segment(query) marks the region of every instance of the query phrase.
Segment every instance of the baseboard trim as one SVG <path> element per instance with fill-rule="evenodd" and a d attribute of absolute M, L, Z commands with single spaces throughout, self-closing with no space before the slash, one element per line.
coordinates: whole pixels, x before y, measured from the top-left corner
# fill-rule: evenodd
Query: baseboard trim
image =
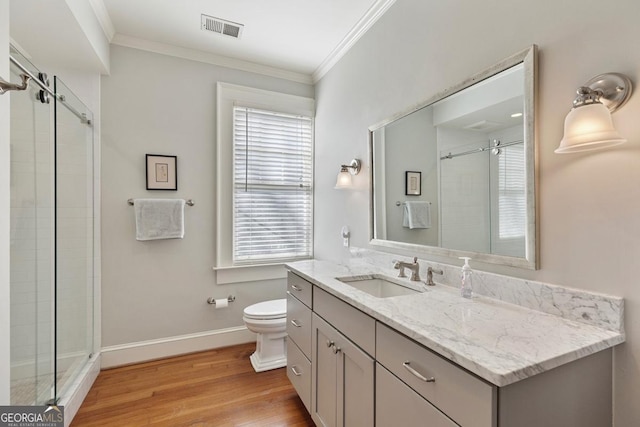
<path fill-rule="evenodd" d="M 244 326 L 236 327 L 178 336 L 105 347 L 101 351 L 101 369 L 105 369 L 142 362 L 189 353 L 256 341 L 256 335 Z"/>

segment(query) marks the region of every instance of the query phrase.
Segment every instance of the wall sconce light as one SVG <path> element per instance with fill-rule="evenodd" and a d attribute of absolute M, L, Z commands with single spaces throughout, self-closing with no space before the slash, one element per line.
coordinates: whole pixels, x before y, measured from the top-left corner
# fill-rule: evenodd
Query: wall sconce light
<path fill-rule="evenodd" d="M 594 77 L 577 90 L 577 96 L 573 102 L 573 107 L 565 119 L 564 128 L 564 136 L 554 153 L 571 153 L 599 149 L 621 144 L 627 141 L 615 129 L 612 122 L 611 114 L 627 102 L 632 92 L 632 83 L 627 76 L 617 73 L 606 73 Z"/>
<path fill-rule="evenodd" d="M 348 189 L 352 188 L 352 175 L 356 175 L 360 172 L 361 168 L 361 161 L 358 159 L 353 159 L 349 165 L 341 165 L 341 169 L 337 176 L 336 186 L 333 188 L 338 189 Z"/>

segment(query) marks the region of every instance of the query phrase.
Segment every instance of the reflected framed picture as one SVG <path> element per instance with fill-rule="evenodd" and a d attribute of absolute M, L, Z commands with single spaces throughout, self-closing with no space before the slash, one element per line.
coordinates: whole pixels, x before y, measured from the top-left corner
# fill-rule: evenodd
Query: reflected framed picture
<path fill-rule="evenodd" d="M 147 190 L 162 190 L 177 191 L 177 156 L 164 155 L 146 154 L 146 184 Z"/>
<path fill-rule="evenodd" d="M 405 171 L 405 195 L 412 195 L 417 196 L 421 195 L 421 172 L 415 171 Z"/>

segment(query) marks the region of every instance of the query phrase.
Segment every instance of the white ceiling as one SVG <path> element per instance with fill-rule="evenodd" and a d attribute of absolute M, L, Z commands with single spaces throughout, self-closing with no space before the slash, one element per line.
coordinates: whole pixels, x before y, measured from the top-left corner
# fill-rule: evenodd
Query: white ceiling
<path fill-rule="evenodd" d="M 147 47 L 156 51 L 166 50 L 176 52 L 176 48 L 190 51 L 190 55 L 205 53 L 228 64 L 230 60 L 244 63 L 244 70 L 253 64 L 264 69 L 283 70 L 318 80 L 388 8 L 395 0 L 268 0 L 102 0 L 115 31 L 112 43 L 141 48 Z M 240 40 L 200 30 L 201 13 L 245 25 Z"/>

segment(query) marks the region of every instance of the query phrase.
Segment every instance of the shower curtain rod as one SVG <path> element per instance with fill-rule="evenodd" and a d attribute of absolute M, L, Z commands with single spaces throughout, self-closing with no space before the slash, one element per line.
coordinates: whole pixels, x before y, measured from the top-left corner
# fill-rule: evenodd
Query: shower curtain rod
<path fill-rule="evenodd" d="M 92 122 L 85 113 L 81 113 L 74 108 L 66 102 L 64 95 L 57 94 L 46 85 L 29 70 L 18 61 L 14 57 L 10 55 L 10 61 L 20 69 L 24 73 L 34 82 L 39 85 L 42 89 L 58 100 L 84 123 L 91 127 L 94 126 Z"/>
<path fill-rule="evenodd" d="M 440 157 L 440 160 L 452 159 L 453 158 L 470 154 L 478 153 L 490 150 L 504 148 L 513 145 L 520 144 L 524 142 L 523 140 L 518 140 L 520 141 L 515 141 L 502 144 L 503 143 L 499 144 L 488 147 L 482 147 L 475 149 L 466 151 L 461 153 L 453 154 L 450 151 L 447 155 Z"/>

